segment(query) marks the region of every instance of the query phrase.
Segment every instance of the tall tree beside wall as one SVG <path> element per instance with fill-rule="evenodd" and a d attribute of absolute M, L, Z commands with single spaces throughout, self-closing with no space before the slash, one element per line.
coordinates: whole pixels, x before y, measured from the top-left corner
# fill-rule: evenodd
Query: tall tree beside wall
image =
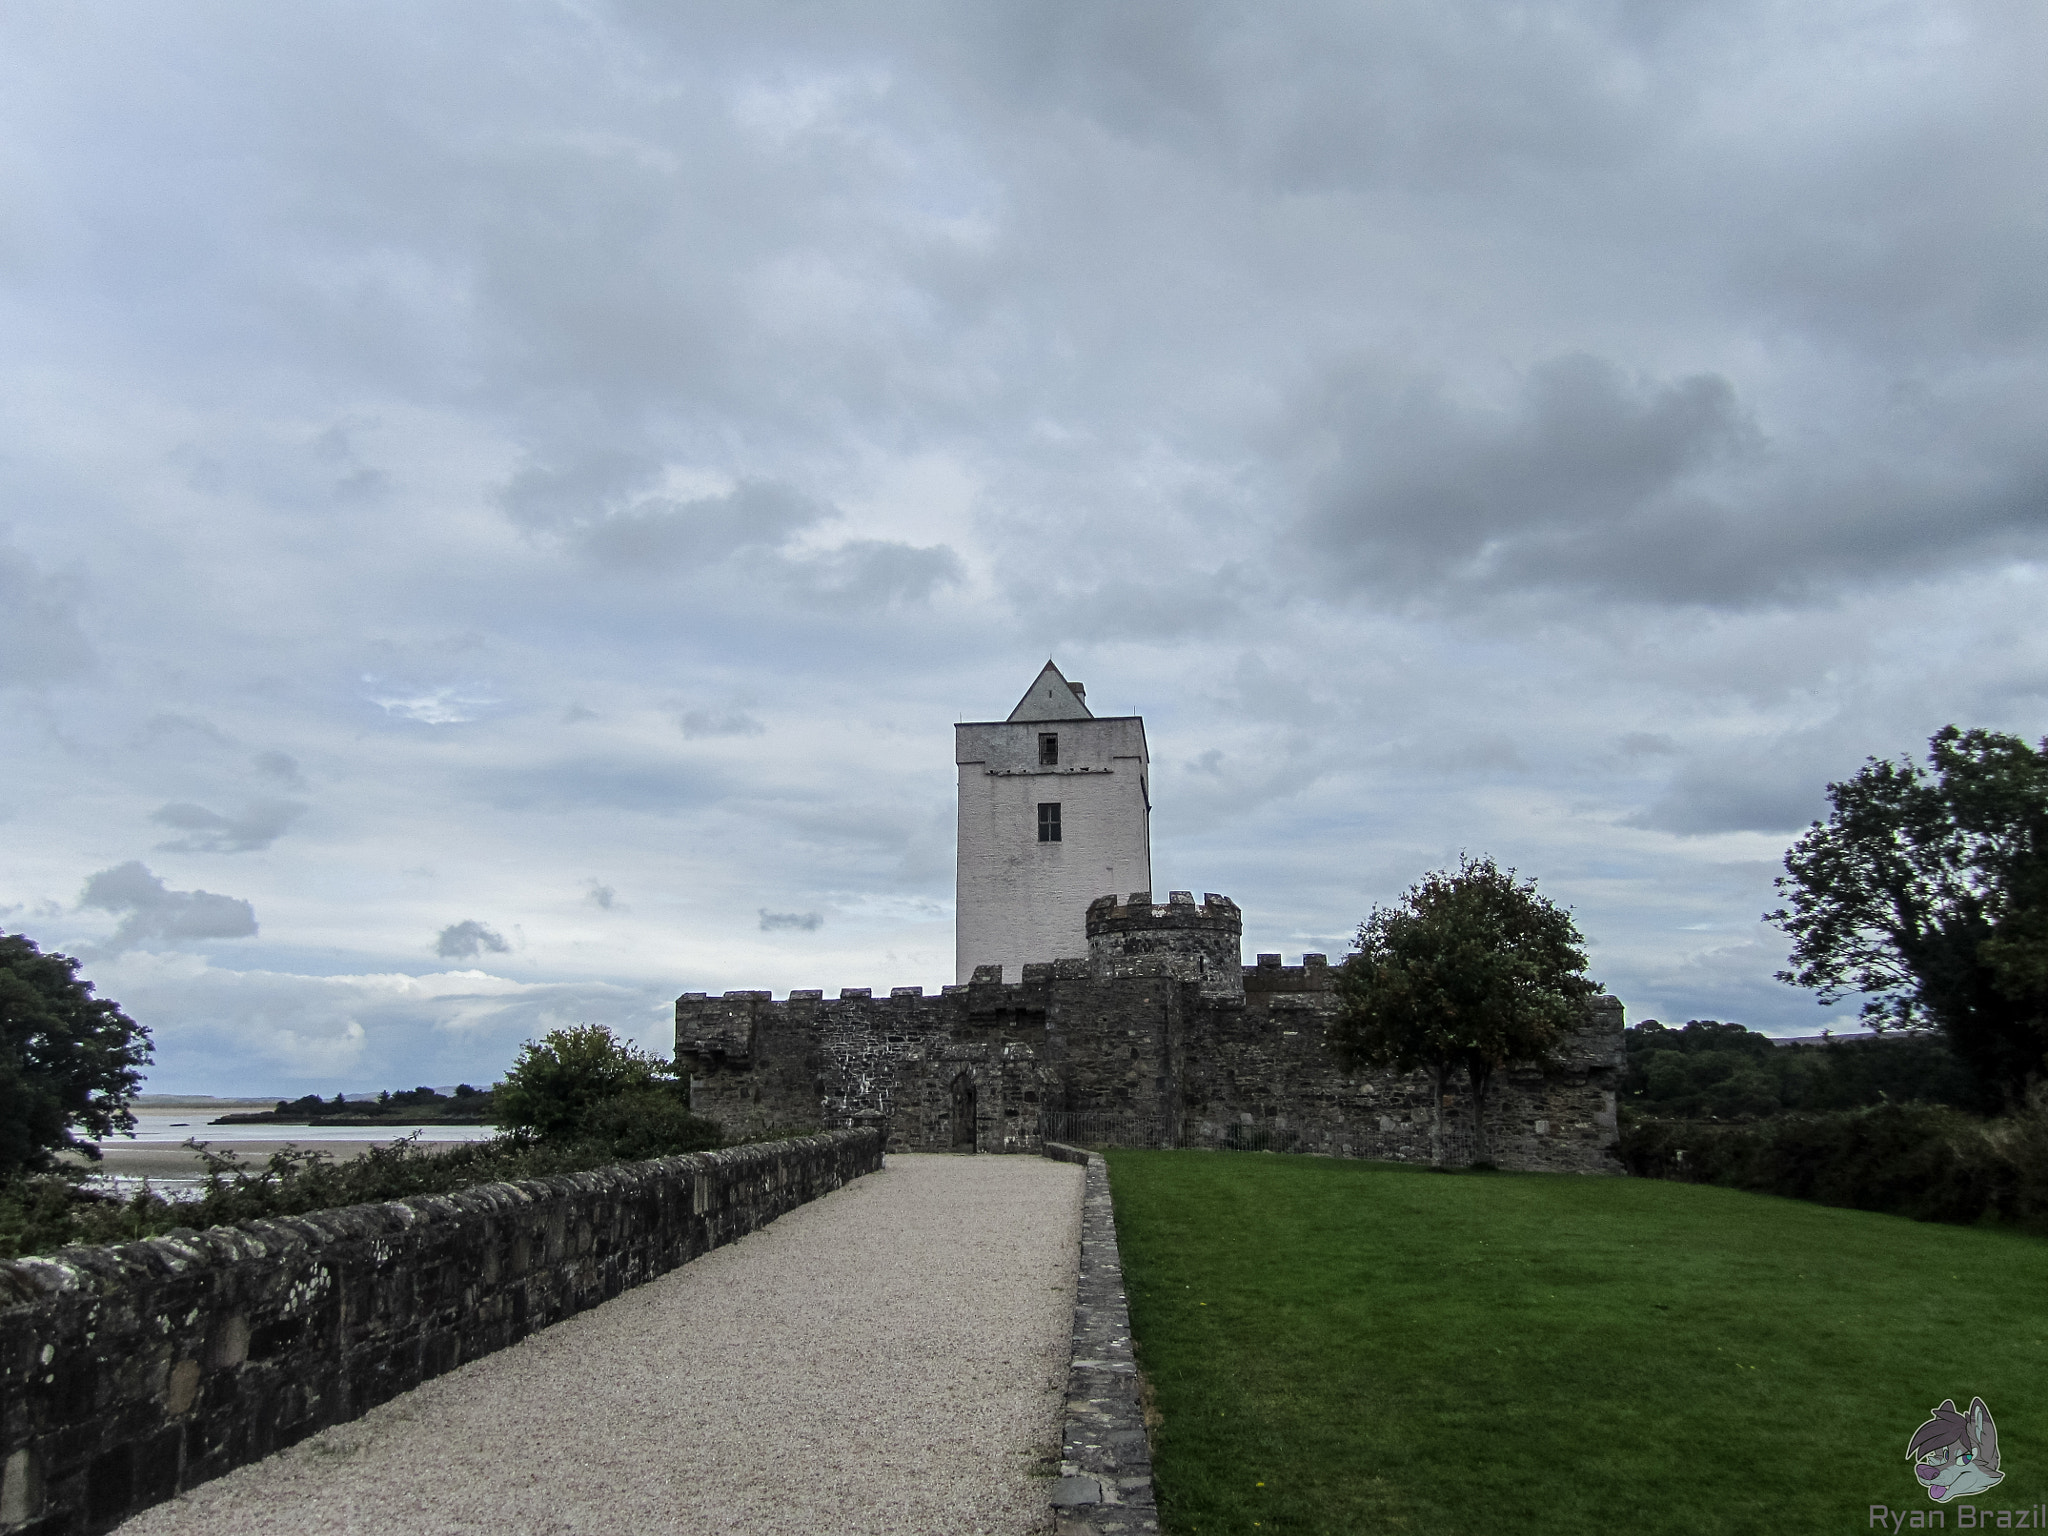
<path fill-rule="evenodd" d="M 2015 1108 L 2048 1067 L 2048 740 L 2038 749 L 2011 735 L 1949 726 L 1931 738 L 1928 763 L 1871 759 L 1853 779 L 1828 785 L 1829 817 L 1812 825 L 1786 856 L 1786 874 L 1776 882 L 1786 904 L 1765 916 L 1793 936 L 1790 964 L 1778 979 L 1817 991 L 1823 1003 L 1862 993 L 1864 1016 L 1880 1028 L 1939 1028 L 1975 1078 L 1982 1109 Z"/>
<path fill-rule="evenodd" d="M 78 961 L 66 955 L 44 952 L 23 934 L 0 934 L 0 1180 L 51 1167 L 58 1151 L 77 1150 L 97 1159 L 97 1148 L 73 1135 L 76 1130 L 95 1138 L 134 1128 L 130 1104 L 151 1055 L 150 1035 L 110 1000 L 94 997 L 92 984 L 78 976 Z"/>
<path fill-rule="evenodd" d="M 1342 1006 L 1332 1039 L 1347 1070 L 1365 1066 L 1430 1071 L 1433 1088 L 1432 1163 L 1442 1165 L 1444 1098 L 1449 1074 L 1462 1069 L 1471 1087 L 1478 1162 L 1491 1163 L 1484 1111 L 1494 1075 L 1510 1062 L 1542 1062 L 1583 1016 L 1585 1001 L 1600 989 L 1586 977 L 1585 945 L 1569 912 L 1540 895 L 1533 879 L 1521 880 L 1488 857 L 1465 857 L 1456 871 L 1426 874 L 1393 908 L 1375 907 L 1359 929 L 1357 949 L 1339 968 L 1336 983 Z"/>

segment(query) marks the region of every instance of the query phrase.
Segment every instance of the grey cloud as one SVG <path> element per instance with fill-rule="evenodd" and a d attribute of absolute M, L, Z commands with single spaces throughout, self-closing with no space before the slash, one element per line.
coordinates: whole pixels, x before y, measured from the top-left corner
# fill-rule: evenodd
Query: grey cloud
<path fill-rule="evenodd" d="M 581 535 L 582 548 L 600 565 L 619 571 L 653 574 L 688 565 L 712 565 L 745 548 L 778 548 L 794 534 L 824 517 L 825 509 L 787 486 L 766 482 L 748 482 L 725 494 L 682 502 L 652 497 L 590 524 Z"/>
<path fill-rule="evenodd" d="M 1728 380 L 1707 374 L 1671 382 L 1631 378 L 1605 360 L 1571 355 L 1533 369 L 1513 405 L 1493 411 L 1460 406 L 1435 387 L 1365 369 L 1334 380 L 1312 416 L 1319 428 L 1312 451 L 1327 456 L 1308 532 L 1340 558 L 1351 576 L 1401 591 L 1614 579 L 1598 542 L 1640 536 L 1641 527 L 1701 516 L 1699 473 L 1756 451 L 1756 438 Z"/>
<path fill-rule="evenodd" d="M 135 741 L 139 745 L 184 735 L 197 737 L 216 746 L 227 747 L 234 745 L 232 738 L 206 718 L 170 712 L 159 712 L 146 719 L 136 734 Z"/>
<path fill-rule="evenodd" d="M 1651 603 L 1739 607 L 1814 600 L 1851 582 L 1918 577 L 1960 563 L 2041 553 L 2048 543 L 2048 456 L 2037 447 L 2038 427 L 2016 436 L 1953 423 L 1952 458 L 1903 455 L 1881 436 L 1848 454 L 1811 434 L 1769 441 L 1727 378 L 1703 373 L 1669 381 L 1628 374 L 1607 360 L 1575 354 L 1533 368 L 1508 406 L 1481 408 L 1393 371 L 1357 367 L 1332 378 L 1294 424 L 1311 507 L 1300 533 L 1336 558 L 1327 591 L 1361 584 L 1401 598 L 1458 601 L 1517 590 L 1592 593 Z"/>
<path fill-rule="evenodd" d="M 527 466 L 499 491 L 499 503 L 514 522 L 535 529 L 571 527 L 593 523 L 603 518 L 619 499 L 652 482 L 660 466 L 647 455 L 613 451 L 583 451 L 565 464 Z"/>
<path fill-rule="evenodd" d="M 896 541 L 857 540 L 788 563 L 794 587 L 808 599 L 841 609 L 869 611 L 926 602 L 940 589 L 961 582 L 965 570 L 956 552 L 946 545 L 919 547 Z"/>
<path fill-rule="evenodd" d="M 507 952 L 510 946 L 501 935 L 477 920 L 471 919 L 451 925 L 439 932 L 434 950 L 439 957 L 450 959 L 473 959 L 486 952 L 497 953 Z"/>
<path fill-rule="evenodd" d="M 306 787 L 306 781 L 298 763 L 292 756 L 280 751 L 266 751 L 256 755 L 251 761 L 258 772 L 281 783 L 289 788 L 302 789 Z"/>
<path fill-rule="evenodd" d="M 1623 736 L 1618 743 L 1620 751 L 1627 757 L 1635 757 L 1676 754 L 1680 750 L 1674 738 L 1661 733 L 1633 732 Z"/>
<path fill-rule="evenodd" d="M 764 728 L 759 721 L 739 710 L 716 712 L 705 710 L 689 710 L 679 716 L 678 723 L 683 735 L 690 739 L 707 737 L 750 736 L 763 734 Z"/>
<path fill-rule="evenodd" d="M 1171 534 L 1160 535 L 1136 570 L 1127 564 L 1077 568 L 1060 547 L 1039 550 L 1037 560 L 1008 562 L 999 579 L 1011 603 L 1058 634 L 1079 639 L 1122 639 L 1137 633 L 1164 640 L 1229 632 L 1274 599 L 1273 582 L 1259 564 L 1235 560 L 1211 571 L 1186 565 L 1188 554 L 1205 552 L 1212 541 L 1191 529 L 1183 547 Z"/>
<path fill-rule="evenodd" d="M 1802 828 L 1826 809 L 1820 783 L 1798 783 L 1701 766 L 1683 769 L 1665 793 L 1648 808 L 1624 820 L 1625 825 L 1689 836 L 1731 831 L 1788 832 Z"/>
<path fill-rule="evenodd" d="M 1794 832 L 1826 813 L 1825 785 L 1854 769 L 1854 751 L 1843 747 L 1832 732 L 1804 733 L 1728 748 L 1684 762 L 1655 802 L 1623 820 L 1624 825 L 1691 836 L 1733 831 Z"/>
<path fill-rule="evenodd" d="M 764 908 L 759 910 L 759 928 L 763 932 L 786 930 L 815 931 L 822 925 L 822 917 L 818 912 L 796 913 L 773 913 Z"/>
<path fill-rule="evenodd" d="M 77 596 L 70 583 L 41 573 L 25 553 L 0 545 L 0 686 L 42 687 L 84 675 L 96 665 L 96 654 L 76 618 Z"/>
<path fill-rule="evenodd" d="M 153 814 L 152 820 L 190 834 L 158 845 L 160 850 L 186 852 L 239 852 L 266 849 L 309 808 L 303 804 L 275 799 L 249 803 L 238 816 L 229 817 L 192 802 L 169 802 Z"/>
<path fill-rule="evenodd" d="M 596 809 L 672 815 L 715 801 L 730 789 L 726 778 L 688 763 L 581 759 L 528 768 L 476 772 L 466 778 L 473 794 L 482 801 L 508 810 L 557 812 Z"/>
<path fill-rule="evenodd" d="M 177 948 L 183 941 L 248 937 L 259 932 L 252 905 L 248 901 L 198 890 L 176 891 L 136 860 L 91 875 L 79 900 L 82 907 L 126 914 L 103 951 L 111 955 L 158 940 Z"/>
<path fill-rule="evenodd" d="M 613 910 L 617 893 L 612 886 L 601 883 L 593 879 L 587 882 L 588 887 L 584 899 L 589 903 L 603 910 Z"/>
<path fill-rule="evenodd" d="M 1528 773 L 1529 766 L 1512 740 L 1500 735 L 1481 735 L 1458 741 L 1435 741 L 1413 753 L 1413 760 L 1437 771 L 1452 773 L 1490 774 L 1497 773 Z"/>

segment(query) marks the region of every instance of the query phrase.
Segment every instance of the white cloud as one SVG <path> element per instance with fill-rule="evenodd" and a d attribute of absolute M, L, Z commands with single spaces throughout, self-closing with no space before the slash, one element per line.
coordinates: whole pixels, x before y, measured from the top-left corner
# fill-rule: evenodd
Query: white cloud
<path fill-rule="evenodd" d="M 336 1090 L 340 1084 L 396 1086 L 410 1077 L 487 1082 L 504 1073 L 523 1041 L 567 1025 L 600 1021 L 623 1034 L 667 1048 L 658 1031 L 663 1000 L 642 990 L 603 983 L 533 983 L 475 971 L 315 975 L 220 968 L 179 956 L 129 955 L 102 967 L 102 993 L 120 998 L 126 1011 L 152 1029 L 156 1043 L 155 1091 L 214 1091 L 260 1095 Z"/>

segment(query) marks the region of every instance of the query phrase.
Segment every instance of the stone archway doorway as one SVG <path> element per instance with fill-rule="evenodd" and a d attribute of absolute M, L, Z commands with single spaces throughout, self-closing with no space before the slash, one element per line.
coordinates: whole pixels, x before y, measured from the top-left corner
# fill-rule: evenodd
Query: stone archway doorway
<path fill-rule="evenodd" d="M 976 1085 L 971 1074 L 964 1071 L 954 1080 L 951 1093 L 952 1101 L 952 1148 L 956 1151 L 974 1152 L 977 1146 L 976 1127 L 977 1093 Z"/>

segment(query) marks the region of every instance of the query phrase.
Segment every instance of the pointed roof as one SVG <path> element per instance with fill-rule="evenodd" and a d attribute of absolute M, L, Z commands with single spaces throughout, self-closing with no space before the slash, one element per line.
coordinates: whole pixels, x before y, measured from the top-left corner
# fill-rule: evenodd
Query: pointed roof
<path fill-rule="evenodd" d="M 1080 696 L 1050 659 L 1007 718 L 1009 723 L 1085 719 L 1094 718 Z"/>

